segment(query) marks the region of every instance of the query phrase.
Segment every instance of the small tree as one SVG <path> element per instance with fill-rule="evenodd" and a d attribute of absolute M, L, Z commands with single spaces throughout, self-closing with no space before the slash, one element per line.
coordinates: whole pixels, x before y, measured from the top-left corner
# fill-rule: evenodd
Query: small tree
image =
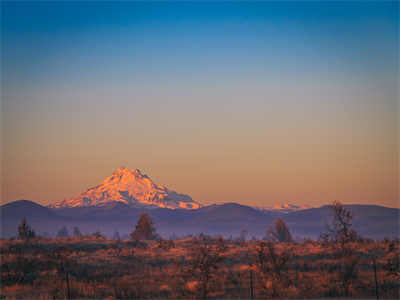
<path fill-rule="evenodd" d="M 56 236 L 56 237 L 63 238 L 69 237 L 69 234 L 67 229 L 64 225 L 58 232 Z"/>
<path fill-rule="evenodd" d="M 96 239 L 104 239 L 104 237 L 100 231 L 98 230 L 91 235 Z"/>
<path fill-rule="evenodd" d="M 275 222 L 274 228 L 269 229 L 268 233 L 272 241 L 279 242 L 291 242 L 293 241 L 292 236 L 285 222 L 280 218 Z"/>
<path fill-rule="evenodd" d="M 26 217 L 24 217 L 21 223 L 18 227 L 18 238 L 21 239 L 25 240 L 26 239 L 33 238 L 35 237 L 35 233 L 33 229 L 27 224 Z"/>
<path fill-rule="evenodd" d="M 51 261 L 55 263 L 57 272 L 58 272 L 59 276 L 65 280 L 65 289 L 66 289 L 65 293 L 66 299 L 70 300 L 72 298 L 71 291 L 70 275 L 73 263 L 77 263 L 71 258 L 72 249 L 64 247 L 58 247 L 51 252 L 48 257 Z"/>
<path fill-rule="evenodd" d="M 351 228 L 352 224 L 353 215 L 350 211 L 346 210 L 340 202 L 334 201 L 331 206 L 333 214 L 333 219 L 331 225 L 327 225 L 328 231 L 328 235 L 331 241 L 335 242 L 339 242 L 343 248 L 345 243 L 356 240 L 357 236 L 356 231 Z"/>
<path fill-rule="evenodd" d="M 151 219 L 147 213 L 143 213 L 140 218 L 136 226 L 134 231 L 130 234 L 131 239 L 134 240 L 152 240 L 156 238 L 157 236 L 153 221 Z"/>
<path fill-rule="evenodd" d="M 113 239 L 116 240 L 120 240 L 120 238 L 121 240 L 120 235 L 118 231 L 115 231 L 113 235 Z"/>
<path fill-rule="evenodd" d="M 240 235 L 239 242 L 241 246 L 244 246 L 246 242 L 248 233 L 247 230 L 242 230 Z"/>
<path fill-rule="evenodd" d="M 336 254 L 339 259 L 340 263 L 337 274 L 340 285 L 342 289 L 342 293 L 346 297 L 350 296 L 351 292 L 350 286 L 358 279 L 358 267 L 360 260 L 360 254 L 351 246 L 350 242 L 357 240 L 357 235 L 356 231 L 352 229 L 352 223 L 353 215 L 350 211 L 346 210 L 340 202 L 334 201 L 331 206 L 333 217 L 331 225 L 327 225 L 328 231 L 324 238 L 325 241 L 333 242 L 332 246 L 338 250 Z M 337 247 L 338 243 L 340 247 Z"/>
<path fill-rule="evenodd" d="M 266 283 L 266 286 L 269 285 L 268 290 L 272 298 L 277 297 L 282 297 L 284 289 L 289 285 L 288 263 L 293 258 L 289 251 L 285 250 L 278 252 L 273 243 L 269 242 L 265 243 L 263 240 L 262 242 L 260 242 L 256 252 L 257 256 L 257 267 Z"/>
<path fill-rule="evenodd" d="M 201 299 L 207 299 L 210 289 L 210 285 L 213 279 L 218 268 L 220 263 L 223 259 L 222 255 L 226 249 L 226 243 L 222 237 L 215 239 L 203 237 L 204 238 L 199 237 L 194 239 L 192 248 L 190 250 L 190 260 L 189 267 L 190 265 L 189 273 L 200 282 L 199 291 Z"/>
<path fill-rule="evenodd" d="M 82 236 L 82 234 L 80 230 L 76 225 L 73 229 L 73 236 L 77 238 L 81 238 Z"/>

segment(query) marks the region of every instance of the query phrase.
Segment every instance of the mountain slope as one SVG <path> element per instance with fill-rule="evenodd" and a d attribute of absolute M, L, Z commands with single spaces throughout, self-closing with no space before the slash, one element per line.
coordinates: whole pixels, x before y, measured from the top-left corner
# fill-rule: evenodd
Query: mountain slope
<path fill-rule="evenodd" d="M 49 206 L 53 208 L 72 207 L 112 206 L 118 203 L 123 203 L 131 207 L 145 207 L 152 208 L 159 207 L 173 209 L 181 208 L 184 209 L 197 209 L 201 205 L 187 195 L 179 194 L 174 191 L 170 190 L 164 186 L 156 184 L 146 175 L 142 174 L 139 169 L 133 170 L 121 167 L 110 176 L 98 185 L 85 191 L 76 197 L 61 201 Z"/>
<path fill-rule="evenodd" d="M 39 235 L 45 232 L 54 236 L 62 226 L 66 226 L 71 231 L 74 226 L 78 226 L 83 233 L 91 233 L 98 230 L 110 238 L 116 230 L 125 237 L 135 228 L 136 223 L 143 212 L 147 212 L 154 221 L 158 233 L 164 237 L 168 237 L 174 234 L 181 236 L 191 234 L 195 235 L 201 233 L 238 237 L 243 230 L 247 231 L 249 237 L 254 236 L 261 238 L 265 236 L 266 232 L 278 218 L 284 219 L 292 233 L 297 238 L 305 237 L 316 238 L 322 233 L 326 231 L 326 223 L 330 223 L 332 216 L 332 210 L 327 206 L 288 213 L 273 212 L 268 214 L 250 207 L 233 203 L 206 206 L 198 209 L 178 209 L 133 207 L 121 202 L 117 202 L 110 206 L 67 207 L 54 209 L 47 208 L 30 201 L 17 201 L 0 207 L 2 218 L 2 237 L 16 236 L 17 228 L 23 217 L 27 217 L 28 222 Z M 399 236 L 398 222 L 400 209 L 366 205 L 345 205 L 346 209 L 351 210 L 354 214 L 353 224 L 354 228 L 361 236 L 380 239 L 387 237 L 394 238 Z"/>
<path fill-rule="evenodd" d="M 303 210 L 311 208 L 311 206 L 307 205 L 297 205 L 286 203 L 282 203 L 284 204 L 280 204 L 272 206 L 258 207 L 253 207 L 261 211 L 266 212 L 275 212 L 288 213 Z"/>
<path fill-rule="evenodd" d="M 26 200 L 19 200 L 0 206 L 1 224 L 1 229 L 0 236 L 4 238 L 5 237 L 17 236 L 17 229 L 23 218 L 26 217 L 28 224 L 33 225 L 35 230 L 39 228 L 40 233 L 48 231 L 49 226 L 51 229 L 52 224 L 63 223 L 64 219 L 58 215 L 49 208 L 40 205 L 34 202 Z"/>
<path fill-rule="evenodd" d="M 13 202 L 6 204 L 0 207 L 2 214 L 2 219 L 11 218 L 23 218 L 24 216 L 32 218 L 47 218 L 56 217 L 55 213 L 50 209 L 46 207 L 40 205 L 32 201 L 26 200 L 18 200 Z"/>
<path fill-rule="evenodd" d="M 353 213 L 353 218 L 352 223 L 353 227 L 361 236 L 373 238 L 395 237 L 399 237 L 399 229 L 398 225 L 400 214 L 400 209 L 395 208 L 391 208 L 375 205 L 343 205 L 346 209 Z M 309 236 L 315 238 L 322 232 L 327 230 L 326 225 L 332 221 L 333 214 L 330 206 L 326 205 L 325 206 L 303 210 L 286 214 L 282 217 L 288 225 L 297 236 Z"/>

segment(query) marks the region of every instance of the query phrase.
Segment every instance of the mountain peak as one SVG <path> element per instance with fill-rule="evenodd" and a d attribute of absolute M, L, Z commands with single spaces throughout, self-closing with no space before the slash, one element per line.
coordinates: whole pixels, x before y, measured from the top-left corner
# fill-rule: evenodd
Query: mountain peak
<path fill-rule="evenodd" d="M 142 172 L 138 169 L 129 169 L 124 166 L 121 166 L 121 167 L 114 171 L 113 174 L 125 174 L 129 173 L 134 174 L 138 174 L 142 175 Z"/>
<path fill-rule="evenodd" d="M 122 165 L 119 169 L 115 170 L 112 174 L 112 176 L 120 176 L 122 179 L 122 176 L 132 176 L 136 178 L 147 178 L 148 176 L 144 174 L 138 169 L 129 169 L 123 166 Z"/>
<path fill-rule="evenodd" d="M 195 209 L 200 207 L 200 204 L 196 202 L 189 196 L 177 193 L 164 186 L 154 183 L 148 176 L 144 174 L 138 169 L 130 169 L 122 166 L 115 171 L 98 185 L 87 190 L 76 197 L 55 203 L 50 207 L 69 207 L 92 206 L 104 206 L 119 202 L 135 207 L 152 207 L 150 208 L 160 207 L 172 209 L 180 208 L 187 209 Z"/>
<path fill-rule="evenodd" d="M 128 169 L 124 166 L 122 166 L 115 171 L 113 172 L 116 173 L 122 173 L 127 171 L 130 169 Z"/>

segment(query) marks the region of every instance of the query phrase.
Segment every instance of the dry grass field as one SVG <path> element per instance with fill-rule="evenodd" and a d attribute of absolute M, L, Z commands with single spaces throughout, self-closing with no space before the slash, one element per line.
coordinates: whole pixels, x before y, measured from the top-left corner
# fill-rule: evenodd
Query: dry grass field
<path fill-rule="evenodd" d="M 195 238 L 175 240 L 142 241 L 112 240 L 100 238 L 58 238 L 54 239 L 38 238 L 23 240 L 1 240 L 1 297 L 7 299 L 178 299 L 260 299 L 275 298 L 279 299 L 332 298 L 376 298 L 377 291 L 380 299 L 399 297 L 399 241 L 360 241 L 348 243 L 343 247 L 336 243 L 309 241 L 290 243 L 273 243 L 262 241 L 226 240 L 219 238 L 201 236 Z"/>

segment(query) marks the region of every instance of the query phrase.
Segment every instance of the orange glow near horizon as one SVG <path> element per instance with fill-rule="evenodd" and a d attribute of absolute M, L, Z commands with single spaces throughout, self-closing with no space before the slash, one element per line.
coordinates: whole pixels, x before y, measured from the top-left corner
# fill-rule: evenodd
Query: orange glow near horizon
<path fill-rule="evenodd" d="M 397 208 L 397 167 L 396 145 L 391 144 L 390 136 L 363 137 L 352 132 L 341 137 L 323 136 L 323 130 L 318 134 L 318 130 L 308 137 L 300 136 L 306 129 L 292 129 L 296 138 L 292 140 L 260 131 L 252 130 L 252 135 L 225 136 L 210 128 L 207 135 L 203 127 L 203 135 L 196 135 L 193 128 L 192 135 L 171 137 L 161 135 L 145 136 L 131 140 L 128 134 L 124 136 L 107 135 L 100 128 L 95 137 L 84 136 L 67 138 L 59 143 L 49 143 L 49 136 L 42 140 L 31 140 L 27 137 L 14 144 L 8 144 L 5 152 L 4 203 L 20 199 L 29 199 L 44 205 L 75 196 L 88 188 L 96 185 L 121 165 L 134 169 L 138 168 L 151 177 L 156 183 L 165 185 L 169 188 L 189 195 L 195 200 L 203 204 L 226 202 L 236 202 L 249 205 L 266 206 L 282 203 L 307 204 L 318 206 L 337 200 L 348 203 L 380 204 Z M 239 133 L 244 129 L 238 127 L 233 130 Z"/>
<path fill-rule="evenodd" d="M 342 3 L 275 2 L 191 3 L 122 2 L 105 4 L 72 2 L 31 3 L 7 1 L 2 4 L 2 101 L 1 106 L 2 146 L 2 204 L 24 198 L 45 205 L 75 196 L 100 182 L 122 165 L 132 169 L 140 169 L 157 183 L 184 194 L 203 204 L 236 202 L 247 205 L 270 206 L 281 203 L 323 205 L 336 200 L 346 203 L 376 204 L 399 208 L 399 171 L 398 144 L 399 135 L 398 4 L 390 2 Z"/>

